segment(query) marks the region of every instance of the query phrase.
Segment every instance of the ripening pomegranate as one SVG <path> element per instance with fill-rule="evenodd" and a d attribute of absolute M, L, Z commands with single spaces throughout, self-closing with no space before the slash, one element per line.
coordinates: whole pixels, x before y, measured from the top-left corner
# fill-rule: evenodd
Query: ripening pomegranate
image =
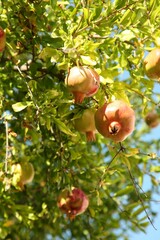
<path fill-rule="evenodd" d="M 82 214 L 87 208 L 89 204 L 89 200 L 87 196 L 85 194 L 81 189 L 72 187 L 70 192 L 68 189 L 64 189 L 60 194 L 58 198 L 57 206 L 58 204 L 58 206 L 61 210 L 62 211 L 67 214 L 67 215 L 70 219 L 74 219 L 77 215 Z"/>
<path fill-rule="evenodd" d="M 83 112 L 81 117 L 74 120 L 74 125 L 76 130 L 78 131 L 86 134 L 87 141 L 95 141 L 95 135 L 96 129 L 95 124 L 95 120 L 94 116 L 95 114 L 94 110 L 90 109 L 85 109 Z"/>
<path fill-rule="evenodd" d="M 85 99 L 83 98 L 89 97 L 95 94 L 98 90 L 100 83 L 100 79 L 98 74 L 95 70 L 90 68 L 86 66 L 82 66 L 78 67 L 79 66 L 73 66 L 75 67 L 71 68 L 65 80 L 65 84 L 66 84 L 68 88 L 72 93 L 74 95 L 75 103 L 83 103 L 81 102 Z"/>
<path fill-rule="evenodd" d="M 146 75 L 150 78 L 155 79 L 159 79 L 160 77 L 160 48 L 156 48 L 154 49 L 148 54 L 144 60 L 144 67 Z"/>
<path fill-rule="evenodd" d="M 0 51 L 1 53 L 4 49 L 6 44 L 6 34 L 2 28 L 0 26 Z"/>
<path fill-rule="evenodd" d="M 151 128 L 157 127 L 159 125 L 160 121 L 160 117 L 156 111 L 154 110 L 150 111 L 145 117 L 145 121 L 147 125 Z"/>
<path fill-rule="evenodd" d="M 13 175 L 15 178 L 17 182 L 17 185 L 21 187 L 23 190 L 24 185 L 32 182 L 32 181 L 34 177 L 34 169 L 32 163 L 28 162 L 22 162 L 20 163 L 19 163 L 12 165 L 12 171 Z"/>
<path fill-rule="evenodd" d="M 126 137 L 132 133 L 134 129 L 135 123 L 135 114 L 132 108 L 129 106 L 124 102 L 120 100 L 115 100 L 115 101 L 108 103 L 106 103 L 96 111 L 95 116 L 95 124 L 97 129 L 100 134 L 107 138 L 109 138 L 115 141 L 116 142 L 121 142 L 126 139 Z"/>

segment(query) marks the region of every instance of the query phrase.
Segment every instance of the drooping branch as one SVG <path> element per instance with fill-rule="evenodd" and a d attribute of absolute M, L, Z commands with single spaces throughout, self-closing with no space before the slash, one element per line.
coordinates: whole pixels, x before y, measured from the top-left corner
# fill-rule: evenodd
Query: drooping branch
<path fill-rule="evenodd" d="M 127 169 L 131 180 L 133 184 L 135 191 L 140 201 L 146 215 L 149 221 L 155 230 L 157 230 L 152 221 L 146 209 L 142 198 L 141 197 L 139 192 L 137 188 L 137 184 L 129 168 L 128 167 L 127 165 L 126 167 Z"/>

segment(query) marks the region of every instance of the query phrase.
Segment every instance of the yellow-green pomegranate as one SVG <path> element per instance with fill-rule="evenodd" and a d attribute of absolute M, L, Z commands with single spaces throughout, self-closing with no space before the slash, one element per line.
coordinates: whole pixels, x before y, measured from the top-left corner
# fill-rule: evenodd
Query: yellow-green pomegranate
<path fill-rule="evenodd" d="M 144 69 L 147 76 L 152 79 L 159 79 L 160 77 L 160 48 L 156 48 L 154 49 L 148 54 L 144 60 Z"/>
<path fill-rule="evenodd" d="M 25 184 L 31 183 L 34 177 L 34 168 L 32 164 L 33 163 L 27 162 L 23 162 L 19 163 L 12 165 L 12 169 L 13 177 L 15 177 L 16 180 L 18 185 L 19 185 L 22 189 Z"/>
<path fill-rule="evenodd" d="M 96 133 L 95 121 L 94 114 L 95 116 L 95 111 L 91 109 L 85 109 L 83 112 L 82 116 L 81 117 L 74 120 L 74 125 L 76 130 L 78 131 L 86 134 L 87 141 L 95 141 L 95 131 Z"/>

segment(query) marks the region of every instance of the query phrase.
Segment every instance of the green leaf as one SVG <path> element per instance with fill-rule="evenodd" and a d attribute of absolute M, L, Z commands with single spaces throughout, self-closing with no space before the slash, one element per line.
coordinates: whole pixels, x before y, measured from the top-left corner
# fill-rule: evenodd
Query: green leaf
<path fill-rule="evenodd" d="M 60 37 L 52 37 L 51 40 L 50 45 L 54 48 L 60 48 L 64 46 L 64 42 L 62 38 Z"/>
<path fill-rule="evenodd" d="M 132 213 L 132 217 L 135 217 L 139 215 L 143 212 L 145 211 L 143 210 L 148 208 L 148 206 L 143 206 L 145 207 L 142 206 L 140 207 Z"/>
<path fill-rule="evenodd" d="M 140 223 L 141 228 L 142 227 L 146 227 L 150 224 L 149 221 L 144 222 Z"/>
<path fill-rule="evenodd" d="M 151 22 L 154 22 L 157 17 L 158 15 L 159 17 L 160 11 L 160 6 L 159 6 L 152 12 L 151 17 Z"/>
<path fill-rule="evenodd" d="M 89 212 L 90 212 L 92 218 L 96 217 L 95 216 L 95 210 L 93 208 L 89 208 Z"/>
<path fill-rule="evenodd" d="M 141 204 L 138 202 L 139 203 L 135 202 L 130 204 L 129 204 L 126 206 L 125 207 L 127 211 L 129 211 L 139 206 Z"/>
<path fill-rule="evenodd" d="M 119 0 L 115 0 L 114 3 L 113 7 L 114 6 L 117 10 L 118 9 L 124 6 L 125 2 L 126 1 Z"/>
<path fill-rule="evenodd" d="M 127 30 L 127 29 L 123 31 L 117 36 L 119 37 L 121 41 L 129 41 L 134 38 L 136 37 L 134 33 L 130 30 Z"/>
<path fill-rule="evenodd" d="M 124 189 L 120 190 L 114 194 L 114 197 L 117 197 L 125 195 L 133 191 L 133 189 L 134 191 L 133 186 L 128 186 Z"/>
<path fill-rule="evenodd" d="M 100 197 L 100 195 L 99 191 L 96 191 L 96 193 L 97 197 L 96 195 L 97 201 L 97 205 L 99 206 L 103 205 L 103 203 Z"/>
<path fill-rule="evenodd" d="M 52 57 L 55 62 L 58 61 L 58 60 L 61 55 L 61 53 L 55 49 L 51 47 L 47 47 L 43 49 L 39 55 L 39 59 L 40 58 L 44 60 L 46 60 L 48 58 Z"/>
<path fill-rule="evenodd" d="M 120 66 L 123 68 L 125 68 L 128 64 L 128 62 L 125 54 L 121 53 L 121 55 L 119 59 Z"/>
<path fill-rule="evenodd" d="M 150 172 L 160 172 L 160 166 L 151 166 Z"/>
<path fill-rule="evenodd" d="M 81 55 L 81 58 L 84 64 L 93 66 L 96 65 L 96 61 L 90 58 L 92 57 L 88 56 Z"/>
<path fill-rule="evenodd" d="M 126 24 L 129 25 L 132 13 L 130 9 L 127 9 L 121 18 L 119 22 L 119 24 L 126 25 Z"/>
<path fill-rule="evenodd" d="M 89 10 L 87 8 L 83 8 L 83 12 L 84 20 L 87 20 L 89 16 Z"/>
<path fill-rule="evenodd" d="M 141 21 L 142 21 L 143 18 L 145 22 L 144 14 L 145 16 L 146 12 L 146 11 L 144 7 L 140 7 L 137 11 L 132 14 L 132 24 L 137 24 Z"/>
<path fill-rule="evenodd" d="M 61 131 L 66 134 L 69 135 L 73 136 L 74 137 L 77 135 L 70 131 L 70 130 L 63 122 L 56 118 L 53 118 L 54 121 L 57 126 L 60 130 Z"/>
<path fill-rule="evenodd" d="M 139 149 L 137 148 L 128 148 L 127 151 L 128 152 L 124 154 L 128 157 L 133 156 L 134 156 L 138 154 L 139 154 Z"/>
<path fill-rule="evenodd" d="M 105 85 L 105 84 L 109 83 L 113 83 L 113 79 L 112 79 L 108 77 L 104 78 L 105 77 L 100 76 L 100 82 Z"/>
<path fill-rule="evenodd" d="M 123 156 L 122 159 L 124 164 L 127 166 L 130 171 L 131 171 L 132 167 L 131 169 L 131 163 L 128 159 L 127 157 Z"/>
<path fill-rule="evenodd" d="M 15 112 L 19 112 L 23 110 L 27 107 L 32 105 L 32 101 L 28 102 L 18 102 L 12 105 L 12 107 Z"/>

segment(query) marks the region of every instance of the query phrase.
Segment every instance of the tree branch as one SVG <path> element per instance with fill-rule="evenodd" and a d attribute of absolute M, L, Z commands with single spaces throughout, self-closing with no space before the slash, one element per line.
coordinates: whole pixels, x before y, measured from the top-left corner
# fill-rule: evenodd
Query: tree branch
<path fill-rule="evenodd" d="M 7 173 L 8 162 L 9 152 L 9 142 L 8 127 L 8 122 L 6 119 L 4 123 L 5 125 L 6 139 L 6 150 L 5 161 L 4 165 L 5 163 L 5 172 Z"/>

